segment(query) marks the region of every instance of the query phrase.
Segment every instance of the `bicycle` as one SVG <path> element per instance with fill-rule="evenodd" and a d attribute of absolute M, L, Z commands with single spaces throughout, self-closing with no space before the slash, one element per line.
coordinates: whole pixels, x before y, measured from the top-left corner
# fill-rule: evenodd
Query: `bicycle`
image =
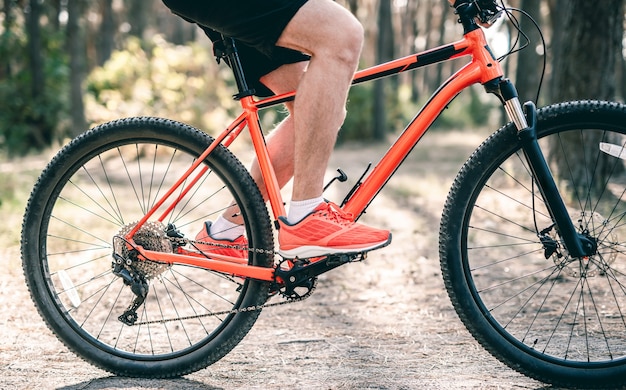
<path fill-rule="evenodd" d="M 49 327 L 67 347 L 90 363 L 120 376 L 175 377 L 203 369 L 226 355 L 248 333 L 263 308 L 305 299 L 313 292 L 317 276 L 338 266 L 363 259 L 366 254 L 354 253 L 311 259 L 281 259 L 274 248 L 273 222 L 285 212 L 259 123 L 257 111 L 293 100 L 295 92 L 256 100 L 246 84 L 233 41 L 226 38 L 226 57 L 234 72 L 243 111 L 216 139 L 185 124 L 161 118 L 127 118 L 100 125 L 75 138 L 52 159 L 33 188 L 22 225 L 22 265 L 33 300 Z M 461 57 L 471 59 L 438 89 L 369 174 L 364 173 L 340 205 L 357 220 L 438 116 L 460 91 L 478 82 L 501 100 L 511 121 L 486 139 L 459 171 L 445 203 L 440 230 L 440 260 L 445 285 L 457 314 L 474 338 L 490 353 L 515 370 L 544 382 L 567 386 L 616 386 L 626 382 L 625 295 L 622 233 L 626 208 L 622 199 L 626 191 L 626 107 L 616 103 L 592 101 L 561 103 L 536 110 L 532 103 L 520 104 L 513 84 L 505 78 L 474 18 L 488 21 L 502 11 L 471 0 L 456 10 L 464 31 L 462 40 L 356 72 L 354 84 Z M 197 241 L 187 238 L 194 226 L 221 212 L 234 201 L 239 207 L 248 240 L 247 259 L 196 250 Z M 254 180 L 228 147 L 247 127 L 268 191 L 272 218 Z M 574 160 L 585 161 L 583 175 L 547 163 L 558 157 L 572 168 Z M 267 300 L 276 294 L 285 298 L 275 303 Z M 566 135 L 579 142 L 566 144 Z"/>

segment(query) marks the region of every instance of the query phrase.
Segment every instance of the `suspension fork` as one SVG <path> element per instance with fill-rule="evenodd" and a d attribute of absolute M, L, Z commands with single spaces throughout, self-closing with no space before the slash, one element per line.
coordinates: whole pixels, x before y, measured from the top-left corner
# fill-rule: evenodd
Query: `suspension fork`
<path fill-rule="evenodd" d="M 545 158 L 537 141 L 537 111 L 534 102 L 526 102 L 522 108 L 514 85 L 508 80 L 499 81 L 497 96 L 501 98 L 508 116 L 514 123 L 518 130 L 517 136 L 521 143 L 526 160 L 531 170 L 534 179 L 545 202 L 549 213 L 556 226 L 557 231 L 570 255 L 575 258 L 590 256 L 596 252 L 597 244 L 592 238 L 577 232 L 561 196 Z"/>

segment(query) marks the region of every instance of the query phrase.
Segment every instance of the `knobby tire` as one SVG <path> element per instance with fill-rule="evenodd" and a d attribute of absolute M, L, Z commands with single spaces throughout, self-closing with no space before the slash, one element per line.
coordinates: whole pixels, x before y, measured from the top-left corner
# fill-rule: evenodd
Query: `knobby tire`
<path fill-rule="evenodd" d="M 620 104 L 594 101 L 582 101 L 554 105 L 539 110 L 537 128 L 539 141 L 578 233 L 588 234 L 597 241 L 598 249 L 596 255 L 581 259 L 570 257 L 564 248 L 537 186 L 533 180 L 514 126 L 509 124 L 492 135 L 477 149 L 462 168 L 454 181 L 445 205 L 440 230 L 440 249 L 441 267 L 446 288 L 459 317 L 477 341 L 494 356 L 515 370 L 544 382 L 567 387 L 616 387 L 626 383 L 626 180 L 625 155 L 619 153 L 626 149 L 626 107 Z M 601 144 L 614 145 L 612 154 L 601 151 Z"/>

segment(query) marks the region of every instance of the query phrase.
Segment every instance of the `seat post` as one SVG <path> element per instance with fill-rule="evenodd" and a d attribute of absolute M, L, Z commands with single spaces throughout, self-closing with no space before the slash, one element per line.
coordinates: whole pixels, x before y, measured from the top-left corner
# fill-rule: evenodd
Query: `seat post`
<path fill-rule="evenodd" d="M 222 36 L 225 49 L 223 56 L 225 57 L 233 72 L 236 83 L 239 92 L 234 97 L 237 101 L 244 97 L 255 95 L 255 90 L 249 87 L 246 79 L 235 42 L 233 38 Z"/>

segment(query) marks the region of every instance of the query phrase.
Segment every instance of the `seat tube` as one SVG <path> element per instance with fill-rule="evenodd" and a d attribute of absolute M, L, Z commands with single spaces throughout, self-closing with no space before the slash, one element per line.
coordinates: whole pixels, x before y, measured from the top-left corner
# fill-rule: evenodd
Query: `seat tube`
<path fill-rule="evenodd" d="M 275 219 L 286 214 L 278 182 L 273 168 L 259 121 L 258 108 L 254 99 L 255 90 L 249 87 L 243 70 L 234 39 L 227 37 L 222 37 L 226 48 L 224 55 L 228 60 L 238 87 L 239 93 L 233 97 L 239 101 L 246 114 L 246 119 L 249 131 L 261 172 L 262 178 Z"/>
<path fill-rule="evenodd" d="M 285 209 L 280 189 L 265 141 L 259 121 L 258 109 L 252 96 L 241 98 L 241 103 L 247 115 L 247 123 L 261 173 L 263 182 L 266 188 L 268 199 L 272 208 L 274 219 L 280 216 L 286 216 Z"/>

